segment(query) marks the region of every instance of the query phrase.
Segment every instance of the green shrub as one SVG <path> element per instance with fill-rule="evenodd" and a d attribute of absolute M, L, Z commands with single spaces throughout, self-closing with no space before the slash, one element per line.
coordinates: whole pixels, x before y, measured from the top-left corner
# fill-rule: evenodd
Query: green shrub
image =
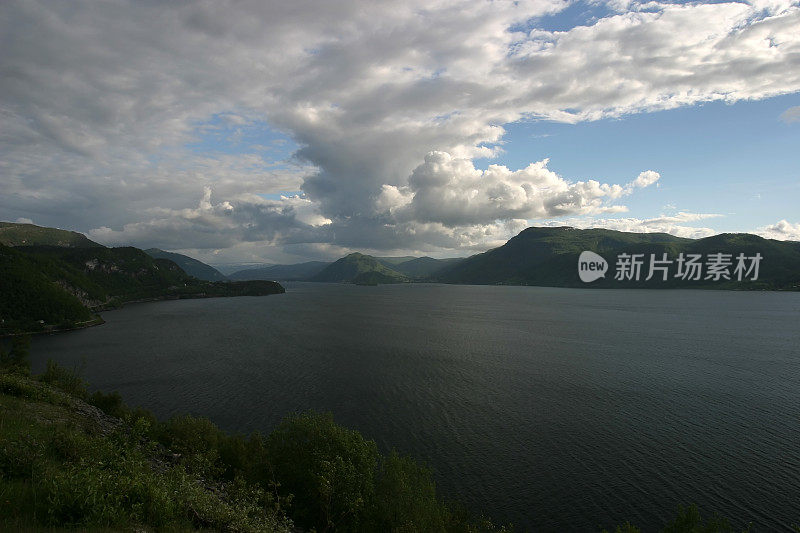
<path fill-rule="evenodd" d="M 25 375 L 30 375 L 30 369 L 29 355 L 30 351 L 30 335 L 17 335 L 11 338 L 11 346 L 7 353 L 0 345 L 0 367 L 7 370 Z"/>
<path fill-rule="evenodd" d="M 736 531 L 732 526 L 728 520 L 715 515 L 711 519 L 703 520 L 698 507 L 693 504 L 687 507 L 679 506 L 677 515 L 662 531 L 662 533 L 733 533 Z"/>
<path fill-rule="evenodd" d="M 0 393 L 31 400 L 37 400 L 52 403 L 59 403 L 61 399 L 51 390 L 46 388 L 38 387 L 24 376 L 16 373 L 0 373 Z"/>
<path fill-rule="evenodd" d="M 68 368 L 58 365 L 54 360 L 48 360 L 46 364 L 46 371 L 37 377 L 41 382 L 46 383 L 76 397 L 84 400 L 88 398 L 87 386 L 87 382 L 80 377 L 80 370 L 76 368 Z"/>
<path fill-rule="evenodd" d="M 403 457 L 393 451 L 382 460 L 380 470 L 377 480 L 371 519 L 373 529 L 377 531 L 441 531 L 445 529 L 448 513 L 446 506 L 436 498 L 435 486 L 430 471 L 409 457 Z"/>
<path fill-rule="evenodd" d="M 90 396 L 88 398 L 87 402 L 103 411 L 107 414 L 121 419 L 130 414 L 130 411 L 124 403 L 120 394 L 116 391 L 107 394 L 100 391 L 96 391 Z"/>
<path fill-rule="evenodd" d="M 314 527 L 321 531 L 331 530 L 342 531 L 361 531 L 366 507 L 374 495 L 374 478 L 378 463 L 378 451 L 374 441 L 367 440 L 357 431 L 349 430 L 335 424 L 332 414 L 306 413 L 286 418 L 267 439 L 267 452 L 273 467 L 275 476 L 282 484 L 280 488 L 284 495 L 289 493 L 294 495 L 292 516 L 301 526 Z"/>
<path fill-rule="evenodd" d="M 218 477 L 223 469 L 219 462 L 219 453 L 218 449 L 220 440 L 224 438 L 224 434 L 208 419 L 185 415 L 173 418 L 158 426 L 156 433 L 160 442 L 178 456 L 182 465 L 191 473 L 205 477 Z"/>

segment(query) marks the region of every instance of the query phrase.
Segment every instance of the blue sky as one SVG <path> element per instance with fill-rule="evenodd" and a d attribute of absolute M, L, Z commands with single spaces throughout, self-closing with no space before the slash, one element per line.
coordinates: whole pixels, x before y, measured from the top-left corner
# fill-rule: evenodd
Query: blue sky
<path fill-rule="evenodd" d="M 506 126 L 504 153 L 495 160 L 482 159 L 478 166 L 484 168 L 493 162 L 516 168 L 550 157 L 549 168 L 570 179 L 596 179 L 603 182 L 625 182 L 644 170 L 651 169 L 661 173 L 660 188 L 642 191 L 628 205 L 631 211 L 624 216 L 646 217 L 677 211 L 720 214 L 726 216 L 705 221 L 706 225 L 720 231 L 749 231 L 756 227 L 773 223 L 777 212 L 784 218 L 800 219 L 800 122 L 787 123 L 779 117 L 789 108 L 800 105 L 800 93 L 756 101 L 743 101 L 732 104 L 713 102 L 671 110 L 629 115 L 618 118 L 572 124 L 545 122 L 519 122 Z"/>

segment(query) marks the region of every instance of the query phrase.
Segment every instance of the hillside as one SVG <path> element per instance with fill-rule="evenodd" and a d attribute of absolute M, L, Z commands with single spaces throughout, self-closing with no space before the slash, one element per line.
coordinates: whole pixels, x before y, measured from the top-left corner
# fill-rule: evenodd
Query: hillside
<path fill-rule="evenodd" d="M 410 259 L 397 264 L 391 268 L 413 279 L 424 280 L 435 277 L 437 273 L 462 261 L 462 258 L 456 258 L 436 259 L 425 256 Z"/>
<path fill-rule="evenodd" d="M 56 325 L 65 329 L 92 319 L 92 314 L 75 295 L 53 280 L 68 280 L 71 274 L 67 269 L 55 262 L 30 257 L 12 248 L 0 245 L 0 335 L 4 332 L 32 330 L 45 324 Z"/>
<path fill-rule="evenodd" d="M 380 453 L 375 442 L 355 431 L 335 424 L 332 414 L 309 412 L 287 416 L 270 434 L 233 435 L 223 432 L 208 419 L 182 415 L 162 422 L 144 409 L 127 407 L 118 393 L 87 392 L 87 384 L 76 372 L 49 361 L 45 373 L 31 378 L 25 347 L 18 343 L 9 354 L 0 355 L 0 531 L 235 531 L 239 532 L 374 531 L 504 532 L 508 530 L 445 500 L 436 490 L 431 471 L 408 456 Z"/>
<path fill-rule="evenodd" d="M 143 251 L 154 258 L 165 259 L 170 260 L 179 266 L 186 274 L 202 280 L 211 281 L 223 281 L 228 279 L 216 269 L 200 261 L 185 255 L 166 251 L 155 248 L 151 248 Z"/>
<path fill-rule="evenodd" d="M 102 247 L 102 245 L 92 241 L 82 234 L 76 232 L 27 224 L 6 222 L 0 222 L 0 244 L 8 246 L 33 246 L 40 245 L 73 248 L 81 248 Z"/>
<path fill-rule="evenodd" d="M 197 279 L 186 274 L 178 265 L 167 259 L 157 259 L 136 248 L 67 248 L 52 246 L 34 246 L 11 248 L 0 245 L 0 318 L 0 335 L 23 331 L 43 331 L 89 325 L 95 312 L 116 307 L 130 301 L 227 296 L 254 296 L 280 293 L 285 291 L 278 283 L 268 281 L 212 282 Z"/>
<path fill-rule="evenodd" d="M 246 269 L 235 272 L 227 277 L 232 280 L 273 280 L 288 281 L 305 280 L 318 274 L 322 269 L 331 264 L 328 262 L 313 261 L 296 264 L 276 265 Z"/>
<path fill-rule="evenodd" d="M 377 257 L 376 255 L 375 259 L 389 268 L 393 268 L 398 265 L 413 260 L 418 258 L 414 256 L 403 256 L 381 257 Z"/>
<path fill-rule="evenodd" d="M 356 252 L 348 255 L 327 266 L 321 271 L 310 279 L 310 281 L 327 282 L 353 282 L 357 276 L 373 272 L 378 274 L 383 283 L 392 282 L 398 283 L 408 281 L 407 277 L 400 273 L 387 267 L 381 263 L 374 257 Z"/>
<path fill-rule="evenodd" d="M 436 276 L 437 280 L 448 283 L 531 285 L 575 287 L 706 288 L 731 289 L 797 289 L 800 284 L 800 243 L 769 240 L 749 234 L 724 234 L 697 240 L 681 238 L 666 234 L 628 233 L 602 229 L 548 228 L 533 227 L 525 230 L 500 247 L 468 258 L 443 270 Z M 646 282 L 650 253 L 660 258 L 664 252 L 673 260 L 681 253 L 701 254 L 705 261 L 707 254 L 720 253 L 736 255 L 742 252 L 748 256 L 760 253 L 763 257 L 758 281 L 740 281 L 682 280 L 670 275 L 666 281 L 657 276 Z M 610 268 L 605 277 L 589 284 L 580 281 L 577 268 L 579 254 L 585 250 L 596 252 L 607 260 Z M 640 280 L 614 280 L 617 254 L 644 254 L 645 262 Z"/>

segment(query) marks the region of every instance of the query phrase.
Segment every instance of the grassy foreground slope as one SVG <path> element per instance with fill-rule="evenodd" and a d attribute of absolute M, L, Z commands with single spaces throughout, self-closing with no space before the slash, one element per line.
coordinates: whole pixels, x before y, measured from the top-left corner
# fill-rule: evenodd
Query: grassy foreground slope
<path fill-rule="evenodd" d="M 458 533 L 511 531 L 508 527 L 500 528 L 453 503 L 446 503 L 438 494 L 429 470 L 408 457 L 392 452 L 381 455 L 374 441 L 335 423 L 331 414 L 308 413 L 288 416 L 270 435 L 228 435 L 206 419 L 182 415 L 162 422 L 146 411 L 126 407 L 118 394 L 88 393 L 85 382 L 74 372 L 49 362 L 43 375 L 30 377 L 24 338 L 17 338 L 9 353 L 0 352 L 0 531 L 29 531 L 73 529 L 84 531 L 181 531 L 300 532 L 305 531 Z M 696 507 L 680 508 L 677 517 L 661 530 L 665 533 L 730 533 L 742 531 L 720 517 L 703 519 Z M 627 523 L 613 529 L 614 533 L 640 533 L 639 528 Z M 566 523 L 562 530 L 574 530 Z"/>
<path fill-rule="evenodd" d="M 504 531 L 456 506 L 444 502 L 437 493 L 429 471 L 409 458 L 396 453 L 380 454 L 374 441 L 365 439 L 360 433 L 337 425 L 330 414 L 307 413 L 288 417 L 269 435 L 227 435 L 206 419 L 182 416 L 161 423 L 147 412 L 127 408 L 116 394 L 88 393 L 84 382 L 73 372 L 49 363 L 45 373 L 35 378 L 28 376 L 22 357 L 5 354 L 0 371 L 0 530 L 35 530 L 47 528 L 77 528 L 95 530 L 320 531 L 475 532 Z"/>

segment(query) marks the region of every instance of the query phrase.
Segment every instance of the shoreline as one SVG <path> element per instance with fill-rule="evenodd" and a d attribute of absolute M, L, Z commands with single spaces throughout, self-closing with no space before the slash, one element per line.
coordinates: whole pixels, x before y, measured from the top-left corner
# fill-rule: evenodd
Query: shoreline
<path fill-rule="evenodd" d="M 258 295 L 209 295 L 204 293 L 198 294 L 145 298 L 121 302 L 118 304 L 105 306 L 101 305 L 89 310 L 94 314 L 93 319 L 75 323 L 72 327 L 62 328 L 55 325 L 43 324 L 43 329 L 39 330 L 9 333 L 0 333 L 0 339 L 11 338 L 19 336 L 55 334 L 86 329 L 92 327 L 103 325 L 105 321 L 100 314 L 102 312 L 112 311 L 121 309 L 130 304 L 147 303 L 187 299 L 235 298 L 245 296 L 263 297 L 278 294 L 283 294 L 283 292 Z"/>

